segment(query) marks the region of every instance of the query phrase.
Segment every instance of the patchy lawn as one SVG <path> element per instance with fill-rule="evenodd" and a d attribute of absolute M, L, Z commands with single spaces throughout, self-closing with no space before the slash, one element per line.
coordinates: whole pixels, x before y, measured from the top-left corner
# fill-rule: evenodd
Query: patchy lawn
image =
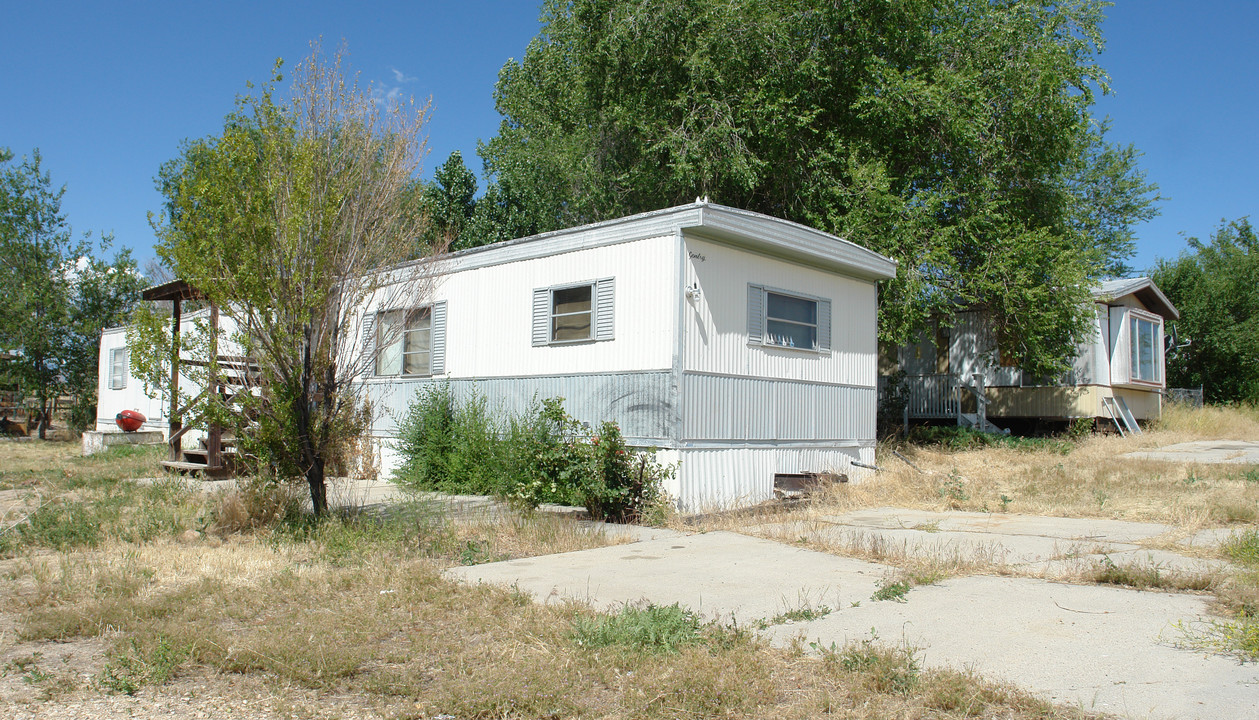
<path fill-rule="evenodd" d="M 1169 404 L 1161 421 L 1139 436 L 1089 435 L 1082 438 L 996 439 L 990 443 L 957 441 L 919 445 L 901 442 L 879 446 L 878 473 L 862 482 L 834 486 L 806 505 L 785 511 L 780 507 L 764 507 L 690 523 L 678 518 L 677 526 L 704 530 L 729 529 L 800 544 L 818 550 L 895 565 L 901 572 L 888 583 L 929 584 L 947 577 L 978 574 L 1025 575 L 1071 581 L 1214 594 L 1219 618 L 1206 632 L 1196 631 L 1185 639 L 1189 645 L 1259 661 L 1259 554 L 1252 550 L 1259 521 L 1259 466 L 1177 463 L 1127 458 L 1126 453 L 1194 440 L 1252 440 L 1259 437 L 1259 407 L 1195 408 Z M 1064 574 L 1060 566 L 1048 573 L 1043 566 L 1011 566 L 988 546 L 920 550 L 870 534 L 819 535 L 801 538 L 797 529 L 843 513 L 884 507 L 1035 515 L 1070 518 L 1103 518 L 1171 525 L 1171 532 L 1137 543 L 1152 550 L 1171 550 L 1186 556 L 1228 560 L 1235 565 L 1212 573 L 1109 562 L 1079 564 Z M 1186 546 L 1182 541 L 1206 529 L 1216 529 L 1223 543 Z"/>
<path fill-rule="evenodd" d="M 202 494 L 175 482 L 131 483 L 119 478 L 155 476 L 160 450 L 127 450 L 81 459 L 72 444 L 12 443 L 0 447 L 0 489 L 22 493 L 22 510 L 6 518 L 0 548 L 0 701 L 16 717 L 597 717 L 801 717 L 1074 718 L 1088 715 L 964 673 L 923 669 L 911 650 L 867 644 L 808 652 L 808 648 L 775 649 L 746 629 L 710 623 L 682 608 L 631 608 L 614 616 L 567 604 L 536 604 L 517 591 L 458 585 L 443 578 L 442 567 L 597 546 L 609 541 L 566 520 L 542 516 L 460 522 L 423 503 L 404 504 L 384 515 L 351 514 L 315 522 L 301 514 L 294 495 L 254 486 L 234 494 Z"/>

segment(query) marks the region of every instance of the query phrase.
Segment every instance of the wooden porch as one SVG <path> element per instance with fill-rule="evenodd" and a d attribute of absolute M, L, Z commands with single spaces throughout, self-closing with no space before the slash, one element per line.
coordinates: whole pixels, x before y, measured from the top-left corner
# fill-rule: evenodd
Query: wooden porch
<path fill-rule="evenodd" d="M 218 354 L 219 308 L 202 293 L 181 279 L 143 290 L 142 299 L 153 301 L 168 301 L 172 303 L 172 348 L 170 382 L 170 403 L 168 435 L 169 458 L 160 464 L 167 472 L 213 477 L 233 476 L 238 468 L 239 453 L 236 438 L 225 434 L 225 429 L 217 423 L 210 423 L 197 449 L 183 449 L 184 436 L 205 418 L 203 414 L 193 417 L 185 425 L 184 418 L 197 404 L 213 395 L 220 407 L 239 412 L 245 412 L 238 399 L 262 387 L 261 369 L 253 358 Z M 180 350 L 180 339 L 183 301 L 204 300 L 208 302 L 212 343 L 211 352 L 215 362 L 182 358 Z M 181 408 L 179 390 L 181 369 L 185 366 L 207 368 L 206 387 Z"/>

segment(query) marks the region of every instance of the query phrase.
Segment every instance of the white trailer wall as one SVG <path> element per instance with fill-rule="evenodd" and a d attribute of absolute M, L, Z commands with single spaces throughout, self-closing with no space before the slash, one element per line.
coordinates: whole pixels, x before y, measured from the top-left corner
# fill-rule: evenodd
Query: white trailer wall
<path fill-rule="evenodd" d="M 684 302 L 684 342 L 679 446 L 681 462 L 678 484 L 682 507 L 693 510 L 756 502 L 772 498 L 774 474 L 833 471 L 858 476 L 863 472 L 851 466 L 852 459 L 873 465 L 877 395 L 877 329 L 875 284 L 688 235 L 685 241 L 686 270 L 684 286 L 699 290 Z M 749 283 L 831 301 L 831 351 L 825 352 L 749 343 L 748 302 Z"/>

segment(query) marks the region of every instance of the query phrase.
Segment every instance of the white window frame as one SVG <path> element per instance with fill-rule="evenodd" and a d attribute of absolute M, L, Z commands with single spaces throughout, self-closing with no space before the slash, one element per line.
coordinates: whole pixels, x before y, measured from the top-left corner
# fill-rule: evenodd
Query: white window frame
<path fill-rule="evenodd" d="M 801 292 L 749 283 L 748 330 L 748 341 L 750 345 L 776 349 L 829 355 L 832 350 L 832 333 L 831 329 L 832 315 L 830 299 Z M 814 323 L 804 323 L 783 318 L 772 318 L 769 314 L 769 296 L 774 295 L 814 303 Z M 774 340 L 769 330 L 770 321 L 778 323 L 789 323 L 813 328 L 814 346 L 809 348 L 780 343 Z"/>
<path fill-rule="evenodd" d="M 532 345 L 536 347 L 545 346 L 572 346 L 614 340 L 615 302 L 615 278 L 602 278 L 533 289 L 532 322 Z M 585 314 L 585 312 L 555 313 L 556 293 L 584 287 L 590 288 L 590 329 L 587 337 L 561 340 L 555 339 L 555 321 L 557 317 L 569 317 Z"/>
<path fill-rule="evenodd" d="M 548 345 L 559 345 L 581 343 L 587 343 L 594 340 L 595 330 L 595 315 L 596 291 L 595 282 L 588 282 L 550 288 L 550 301 L 548 311 Z M 556 313 L 557 293 L 563 292 L 584 288 L 589 292 L 587 309 L 583 311 L 563 313 Z M 557 318 L 568 317 L 575 317 L 581 315 L 588 316 L 587 335 L 581 338 L 557 339 L 555 322 Z"/>
<path fill-rule="evenodd" d="M 374 377 L 429 377 L 433 375 L 434 335 L 433 306 L 425 306 L 416 308 L 383 310 L 375 313 L 374 327 L 376 350 L 372 369 Z M 382 318 L 392 314 L 401 314 L 403 321 L 396 339 L 387 346 L 381 346 Z M 382 372 L 381 363 L 390 347 L 397 343 L 401 343 L 398 371 L 393 373 Z M 407 356 L 421 353 L 427 351 L 428 361 L 425 365 L 425 371 L 420 373 L 405 373 Z M 413 350 L 408 352 L 407 345 L 412 333 L 422 331 L 428 332 L 428 351 Z M 411 329 L 409 325 L 414 318 L 427 319 L 427 327 Z"/>
<path fill-rule="evenodd" d="M 1129 355 L 1128 371 L 1130 383 L 1154 385 L 1163 384 L 1162 351 L 1162 317 L 1130 309 L 1127 320 Z M 1140 355 L 1139 331 L 1142 325 L 1148 325 L 1150 329 L 1150 347 L 1151 351 L 1150 370 L 1152 377 L 1141 376 L 1142 365 Z"/>
<path fill-rule="evenodd" d="M 109 358 L 109 378 L 108 385 L 111 390 L 126 389 L 129 372 L 129 347 L 111 348 Z"/>

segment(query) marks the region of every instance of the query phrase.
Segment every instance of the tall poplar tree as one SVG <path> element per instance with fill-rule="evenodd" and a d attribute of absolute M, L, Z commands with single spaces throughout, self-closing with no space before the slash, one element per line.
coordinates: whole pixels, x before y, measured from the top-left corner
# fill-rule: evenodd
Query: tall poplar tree
<path fill-rule="evenodd" d="M 903 342 L 932 316 L 964 306 L 988 312 L 1004 350 L 1036 374 L 1061 369 L 1084 331 L 1091 281 L 1120 269 L 1132 250 L 1134 224 L 1152 215 L 1155 192 L 1138 167 L 1136 150 L 1109 144 L 1091 110 L 1095 93 L 1108 91 L 1107 76 L 1098 64 L 1104 3 L 1093 0 L 780 0 L 547 0 L 542 9 L 543 28 L 520 61 L 509 61 L 501 70 L 494 98 L 503 119 L 498 135 L 480 147 L 492 186 L 507 190 L 498 202 L 522 207 L 513 224 L 541 231 L 688 202 L 697 196 L 797 221 L 850 239 L 900 261 L 899 277 L 881 286 L 880 333 L 884 341 Z"/>

